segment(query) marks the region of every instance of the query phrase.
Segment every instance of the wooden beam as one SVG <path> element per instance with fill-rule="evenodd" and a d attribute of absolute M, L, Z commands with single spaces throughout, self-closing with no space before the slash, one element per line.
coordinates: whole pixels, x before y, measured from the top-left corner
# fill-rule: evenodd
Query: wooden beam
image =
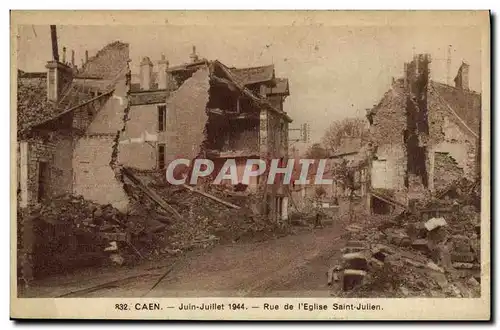
<path fill-rule="evenodd" d="M 185 184 L 182 185 L 182 186 L 187 189 L 191 191 L 199 194 L 203 196 L 213 200 L 219 203 L 234 209 L 240 209 L 240 207 L 236 205 L 225 201 L 207 193 L 200 191 L 192 187 Z"/>
<path fill-rule="evenodd" d="M 371 191 L 371 195 L 385 202 L 394 206 L 400 207 L 405 209 L 409 209 L 406 206 L 398 202 L 387 197 L 383 197 L 375 192 Z"/>
<path fill-rule="evenodd" d="M 122 170 L 124 174 L 136 184 L 136 187 L 140 189 L 144 193 L 152 200 L 163 209 L 168 212 L 174 215 L 178 220 L 182 220 L 181 216 L 173 207 L 168 204 L 157 194 L 152 190 L 146 186 L 142 180 L 137 177 L 127 168 L 123 168 Z"/>

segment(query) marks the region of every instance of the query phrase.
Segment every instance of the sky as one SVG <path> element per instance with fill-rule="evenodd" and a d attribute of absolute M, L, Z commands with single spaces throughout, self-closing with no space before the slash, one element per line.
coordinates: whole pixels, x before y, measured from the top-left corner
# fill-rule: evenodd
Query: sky
<path fill-rule="evenodd" d="M 138 72 L 138 64 L 143 56 L 149 56 L 155 65 L 163 53 L 169 61 L 171 66 L 187 62 L 194 44 L 199 56 L 211 60 L 217 59 L 228 66 L 244 67 L 274 64 L 277 77 L 289 78 L 290 95 L 285 102 L 284 108 L 294 120 L 290 127 L 297 128 L 304 123 L 309 123 L 311 128 L 311 143 L 319 141 L 330 124 L 334 121 L 350 117 L 364 117 L 367 108 L 374 107 L 389 88 L 393 77 L 402 77 L 404 62 L 409 62 L 414 54 L 428 53 L 432 56 L 431 79 L 446 83 L 448 75 L 452 81 L 463 60 L 470 64 L 470 88 L 481 92 L 481 48 L 480 31 L 478 27 L 442 26 L 395 27 L 391 26 L 329 26 L 319 25 L 226 26 L 208 25 L 204 26 L 186 25 L 167 25 L 145 26 L 113 26 L 59 25 L 57 29 L 60 55 L 64 45 L 67 49 L 67 59 L 71 56 L 71 50 L 75 50 L 76 64 L 80 65 L 86 49 L 91 57 L 108 43 L 118 40 L 129 43 L 132 72 Z M 27 71 L 45 71 L 45 63 L 52 58 L 50 31 L 49 25 L 21 25 L 18 31 L 18 68 Z M 449 75 L 446 64 L 448 45 L 451 45 L 451 64 Z M 298 137 L 298 132 L 290 132 L 290 138 Z"/>

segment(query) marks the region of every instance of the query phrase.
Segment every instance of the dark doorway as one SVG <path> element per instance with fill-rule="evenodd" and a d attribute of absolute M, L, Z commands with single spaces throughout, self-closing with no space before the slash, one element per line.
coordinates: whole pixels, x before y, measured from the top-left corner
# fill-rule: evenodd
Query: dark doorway
<path fill-rule="evenodd" d="M 392 206 L 384 201 L 381 200 L 375 197 L 372 197 L 372 203 L 371 201 L 373 215 L 374 214 L 390 214 L 392 210 Z"/>
<path fill-rule="evenodd" d="M 49 175 L 49 167 L 47 162 L 39 162 L 38 166 L 39 170 L 38 179 L 38 202 L 42 202 L 43 201 L 48 197 Z"/>

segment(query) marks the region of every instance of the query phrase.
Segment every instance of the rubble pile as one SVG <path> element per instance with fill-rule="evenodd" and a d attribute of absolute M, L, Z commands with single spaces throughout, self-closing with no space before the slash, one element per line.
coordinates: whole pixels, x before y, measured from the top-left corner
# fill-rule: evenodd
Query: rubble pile
<path fill-rule="evenodd" d="M 33 275 L 42 276 L 87 266 L 94 266 L 112 263 L 121 265 L 126 261 L 133 261 L 137 256 L 143 257 L 136 247 L 144 246 L 141 242 L 145 234 L 153 228 L 145 225 L 145 221 L 140 222 L 135 218 L 121 212 L 110 205 L 102 205 L 86 200 L 81 196 L 63 195 L 27 209 L 18 211 L 19 224 L 18 229 L 19 240 L 23 246 L 25 252 L 32 255 Z"/>
<path fill-rule="evenodd" d="M 404 212 L 399 216 L 383 221 L 361 225 L 354 224 L 347 227 L 347 244 L 343 250 L 342 264 L 332 266 L 327 273 L 327 284 L 336 287 L 337 295 L 349 297 L 396 297 L 417 296 L 440 297 L 480 297 L 480 265 L 479 214 L 472 205 L 463 206 L 453 202 L 456 207 L 446 208 L 443 202 L 427 206 L 415 213 Z"/>

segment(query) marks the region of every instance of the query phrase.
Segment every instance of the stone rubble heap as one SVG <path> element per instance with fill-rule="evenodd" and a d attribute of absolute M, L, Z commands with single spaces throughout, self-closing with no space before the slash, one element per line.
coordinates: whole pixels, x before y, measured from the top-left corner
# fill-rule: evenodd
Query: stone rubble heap
<path fill-rule="evenodd" d="M 421 210 L 418 215 L 405 213 L 393 219 L 380 223 L 365 223 L 361 225 L 352 224 L 348 226 L 347 243 L 343 250 L 342 263 L 329 268 L 327 275 L 327 284 L 333 286 L 336 292 L 331 295 L 366 297 L 374 296 L 383 297 L 426 296 L 433 297 L 480 297 L 480 237 L 479 214 L 471 205 L 446 208 L 441 204 L 433 207 Z"/>
<path fill-rule="evenodd" d="M 286 234 L 286 228 L 281 228 L 261 215 L 256 207 L 261 201 L 258 193 L 236 192 L 222 186 L 218 187 L 208 186 L 202 188 L 204 193 L 209 194 L 225 202 L 233 204 L 240 208 L 235 209 L 181 186 L 172 186 L 155 177 L 149 173 L 136 174 L 144 177 L 148 189 L 150 189 L 171 207 L 180 217 L 170 214 L 140 191 L 135 183 L 127 182 L 126 190 L 134 205 L 140 206 L 140 212 L 150 212 L 147 214 L 161 214 L 169 220 L 160 245 L 156 253 L 177 254 L 181 252 L 197 248 L 207 248 L 219 243 L 229 243 L 241 240 L 257 240 Z"/>

